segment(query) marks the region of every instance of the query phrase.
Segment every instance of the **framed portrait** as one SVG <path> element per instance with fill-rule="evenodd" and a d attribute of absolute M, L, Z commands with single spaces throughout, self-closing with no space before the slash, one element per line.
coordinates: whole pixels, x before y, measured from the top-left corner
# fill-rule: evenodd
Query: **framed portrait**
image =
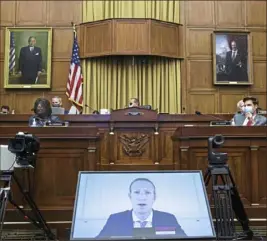
<path fill-rule="evenodd" d="M 253 83 L 252 59 L 250 33 L 248 32 L 233 32 L 217 31 L 213 33 L 213 63 L 214 85 L 252 85 Z"/>
<path fill-rule="evenodd" d="M 51 65 L 52 43 L 52 28 L 27 28 L 7 27 L 5 34 L 5 53 L 4 76 L 4 88 L 51 88 Z"/>

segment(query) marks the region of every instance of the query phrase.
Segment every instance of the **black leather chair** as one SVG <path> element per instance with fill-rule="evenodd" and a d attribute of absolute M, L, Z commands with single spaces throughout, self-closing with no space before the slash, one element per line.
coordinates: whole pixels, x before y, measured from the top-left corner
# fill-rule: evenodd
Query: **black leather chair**
<path fill-rule="evenodd" d="M 147 109 L 151 110 L 152 108 L 152 106 L 150 105 L 144 105 L 140 107 L 146 109 Z"/>

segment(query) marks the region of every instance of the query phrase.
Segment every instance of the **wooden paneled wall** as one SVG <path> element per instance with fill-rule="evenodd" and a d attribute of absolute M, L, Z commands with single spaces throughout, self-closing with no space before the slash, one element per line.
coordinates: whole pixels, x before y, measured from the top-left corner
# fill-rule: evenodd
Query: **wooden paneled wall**
<path fill-rule="evenodd" d="M 182 64 L 182 107 L 185 113 L 194 113 L 195 110 L 199 110 L 205 113 L 227 113 L 236 111 L 236 103 L 244 96 L 249 94 L 258 97 L 261 108 L 266 108 L 266 33 L 266 1 L 223 1 L 181 1 L 181 22 L 184 26 L 184 33 L 185 39 L 184 43 L 185 59 Z M 213 85 L 212 44 L 212 34 L 214 30 L 245 30 L 250 31 L 252 38 L 252 44 L 253 64 L 252 68 L 254 77 L 254 85 L 249 87 L 221 86 L 218 87 Z"/>
<path fill-rule="evenodd" d="M 69 70 L 70 58 L 72 49 L 73 37 L 73 33 L 71 23 L 72 21 L 77 24 L 81 22 L 82 18 L 82 1 L 21 1 L 0 1 L 0 105 L 7 104 L 18 113 L 31 113 L 31 109 L 34 101 L 37 97 L 43 96 L 49 99 L 55 95 L 62 96 L 64 105 L 68 108 L 69 102 L 66 97 L 65 93 Z M 4 35 L 5 27 L 53 27 L 52 65 L 52 85 L 50 90 L 6 90 L 3 88 L 4 84 L 4 75 L 3 71 L 4 61 Z"/>
<path fill-rule="evenodd" d="M 266 1 L 181 1 L 181 22 L 184 26 L 184 38 L 183 45 L 185 59 L 182 63 L 182 108 L 184 113 L 192 113 L 197 109 L 203 112 L 210 113 L 223 113 L 234 112 L 236 109 L 236 102 L 244 96 L 250 94 L 258 97 L 262 108 L 266 108 Z M 65 91 L 72 45 L 72 34 L 71 21 L 77 23 L 81 22 L 82 16 L 82 1 L 0 1 L 0 104 L 7 104 L 18 113 L 29 113 L 35 98 L 40 96 L 44 96 L 50 99 L 54 95 L 58 95 L 63 97 L 64 106 L 68 107 L 69 103 L 66 98 Z M 4 28 L 8 26 L 15 26 L 22 27 L 49 26 L 53 27 L 52 79 L 52 86 L 51 90 L 38 91 L 39 90 L 4 90 L 3 85 L 4 35 Z M 247 87 L 222 86 L 218 87 L 213 85 L 212 54 L 212 39 L 211 35 L 214 30 L 230 30 L 247 30 L 251 32 L 252 38 L 253 65 L 254 85 Z"/>

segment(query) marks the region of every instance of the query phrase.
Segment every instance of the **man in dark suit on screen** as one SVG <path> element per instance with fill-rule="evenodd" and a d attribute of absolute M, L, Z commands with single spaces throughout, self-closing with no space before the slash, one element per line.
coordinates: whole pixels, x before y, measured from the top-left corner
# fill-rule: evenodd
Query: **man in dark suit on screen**
<path fill-rule="evenodd" d="M 96 238 L 107 238 L 117 236 L 135 236 L 134 233 L 138 233 L 138 230 L 145 230 L 149 228 L 153 230 L 153 235 L 156 236 L 157 230 L 162 231 L 172 231 L 172 235 L 183 237 L 187 236 L 181 227 L 178 223 L 174 215 L 166 212 L 159 211 L 152 209 L 152 207 L 156 199 L 156 189 L 153 183 L 149 179 L 143 178 L 136 178 L 130 185 L 128 194 L 132 204 L 132 210 L 128 210 L 110 215 L 105 225 L 102 230 Z"/>
<path fill-rule="evenodd" d="M 28 40 L 28 46 L 22 47 L 20 51 L 19 62 L 19 74 L 21 74 L 21 84 L 34 84 L 38 83 L 38 79 L 42 71 L 42 57 L 41 48 L 35 46 L 36 44 L 36 38 L 32 36 L 30 36 Z"/>

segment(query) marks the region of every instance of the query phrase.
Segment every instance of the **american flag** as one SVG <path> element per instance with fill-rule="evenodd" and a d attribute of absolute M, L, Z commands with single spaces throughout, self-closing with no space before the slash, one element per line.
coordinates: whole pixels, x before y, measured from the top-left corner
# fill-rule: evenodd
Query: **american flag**
<path fill-rule="evenodd" d="M 10 45 L 9 60 L 9 71 L 12 72 L 12 70 L 16 70 L 14 69 L 15 67 L 15 47 L 14 32 L 11 32 L 10 35 Z"/>
<path fill-rule="evenodd" d="M 66 95 L 67 95 L 69 99 L 73 104 L 80 112 L 82 111 L 83 99 L 83 79 L 80 62 L 79 52 L 79 48 L 77 40 L 76 32 L 74 30 L 74 39 L 72 52 L 72 56 L 70 66 L 70 70 L 68 79 Z"/>

